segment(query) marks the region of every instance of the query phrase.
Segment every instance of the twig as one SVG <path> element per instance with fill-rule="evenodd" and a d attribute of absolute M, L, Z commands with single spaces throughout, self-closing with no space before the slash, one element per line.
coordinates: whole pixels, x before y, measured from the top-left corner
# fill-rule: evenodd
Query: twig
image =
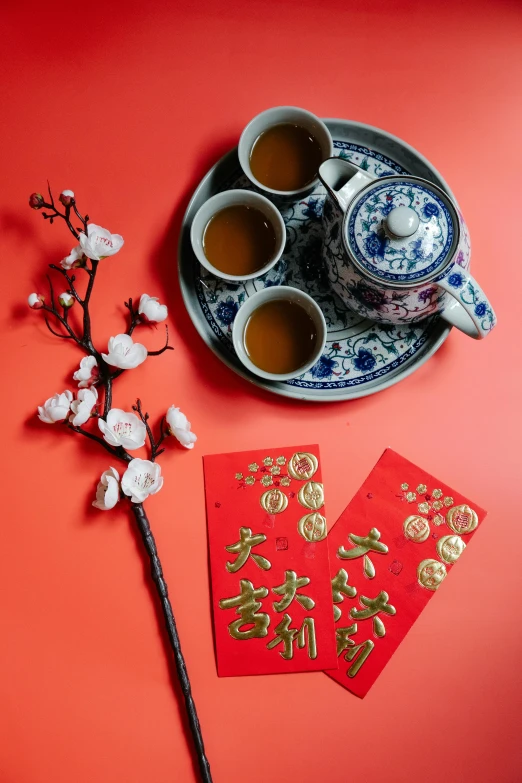
<path fill-rule="evenodd" d="M 74 332 L 71 327 L 64 318 L 64 317 L 59 314 L 56 309 L 43 304 L 41 308 L 50 313 L 57 318 L 60 323 L 64 326 L 68 333 L 71 338 L 74 339 L 77 344 L 83 347 L 82 342 Z"/>
<path fill-rule="evenodd" d="M 130 316 L 130 323 L 128 328 L 125 334 L 131 335 L 137 325 L 141 323 L 138 311 L 133 309 L 133 301 L 130 297 L 128 301 L 124 302 L 124 306 L 129 310 Z"/>
<path fill-rule="evenodd" d="M 60 273 L 66 279 L 71 293 L 75 298 L 78 303 L 83 307 L 84 303 L 82 299 L 75 288 L 74 283 L 76 279 L 74 275 L 69 276 L 65 270 L 58 266 L 54 264 L 49 264 L 50 268 Z"/>
<path fill-rule="evenodd" d="M 122 447 L 120 446 L 116 448 L 113 447 L 100 437 L 81 428 L 73 425 L 72 423 L 68 422 L 69 429 L 90 439 L 98 443 L 113 456 L 120 459 L 125 462 L 130 462 L 132 459 L 131 455 Z"/>
<path fill-rule="evenodd" d="M 159 447 L 163 441 L 167 433 L 164 430 L 165 416 L 162 420 L 160 430 L 160 438 L 156 441 L 152 432 L 152 430 L 148 422 L 149 418 L 148 412 L 143 412 L 141 401 L 138 397 L 135 405 L 132 406 L 134 411 L 136 411 L 141 420 L 145 426 L 150 445 L 151 453 L 151 461 L 154 462 L 157 456 L 165 450 L 163 449 L 159 450 Z"/>
<path fill-rule="evenodd" d="M 45 316 L 45 322 L 47 326 L 47 327 L 52 334 L 63 339 L 74 339 L 69 335 L 61 334 L 52 329 L 47 316 Z"/>
<path fill-rule="evenodd" d="M 169 336 L 168 331 L 168 326 L 166 326 L 166 342 L 164 346 L 160 349 L 156 351 L 148 351 L 148 356 L 156 356 L 162 354 L 164 351 L 169 350 L 174 350 L 173 347 L 168 345 Z"/>

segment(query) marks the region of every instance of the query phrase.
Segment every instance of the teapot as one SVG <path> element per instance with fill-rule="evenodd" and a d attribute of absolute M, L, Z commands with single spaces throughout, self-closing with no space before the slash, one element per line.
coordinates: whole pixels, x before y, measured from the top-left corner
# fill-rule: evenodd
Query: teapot
<path fill-rule="evenodd" d="M 429 181 L 409 175 L 373 176 L 347 160 L 334 157 L 323 162 L 319 169 L 319 177 L 328 192 L 323 212 L 323 257 L 333 289 L 347 306 L 367 318 L 386 324 L 401 324 L 417 322 L 436 313 L 469 336 L 478 339 L 486 337 L 497 322 L 494 311 L 480 286 L 469 273 L 470 253 L 469 233 L 458 207 L 444 191 Z"/>

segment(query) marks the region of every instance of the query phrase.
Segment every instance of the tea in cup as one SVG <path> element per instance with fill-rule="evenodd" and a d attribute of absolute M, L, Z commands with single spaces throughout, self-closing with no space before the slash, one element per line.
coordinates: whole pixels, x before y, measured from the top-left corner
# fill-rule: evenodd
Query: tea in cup
<path fill-rule="evenodd" d="M 238 149 L 239 162 L 246 176 L 259 188 L 270 194 L 296 198 L 312 190 L 318 183 L 318 171 L 321 164 L 333 154 L 333 143 L 331 135 L 326 126 L 318 117 L 303 109 L 283 106 L 267 110 L 256 116 L 246 127 L 241 136 Z"/>
<path fill-rule="evenodd" d="M 191 226 L 191 241 L 194 252 L 201 264 L 214 275 L 227 280 L 243 281 L 255 278 L 268 272 L 277 262 L 281 256 L 286 242 L 286 231 L 284 222 L 280 213 L 272 203 L 261 194 L 239 189 L 226 191 L 216 195 L 207 200 L 198 211 Z"/>
<path fill-rule="evenodd" d="M 255 292 L 240 308 L 233 325 L 232 340 L 238 357 L 246 368 L 257 375 L 268 380 L 285 381 L 300 376 L 316 364 L 324 350 L 327 330 L 325 319 L 319 306 L 308 294 L 289 286 L 274 286 Z"/>

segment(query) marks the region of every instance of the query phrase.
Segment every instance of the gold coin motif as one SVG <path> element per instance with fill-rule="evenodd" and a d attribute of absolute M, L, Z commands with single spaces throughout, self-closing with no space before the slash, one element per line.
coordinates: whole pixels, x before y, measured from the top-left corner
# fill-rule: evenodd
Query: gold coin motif
<path fill-rule="evenodd" d="M 317 470 L 318 466 L 318 461 L 314 454 L 306 453 L 298 453 L 293 454 L 287 465 L 289 475 L 296 480 L 310 480 Z"/>
<path fill-rule="evenodd" d="M 410 540 L 416 543 L 422 543 L 427 539 L 430 533 L 430 529 L 429 522 L 423 517 L 416 515 L 408 516 L 403 524 L 404 535 Z"/>
<path fill-rule="evenodd" d="M 304 516 L 298 521 L 298 531 L 303 538 L 310 542 L 314 542 L 322 540 L 326 537 L 327 532 L 326 519 L 319 513 L 315 512 Z"/>
<path fill-rule="evenodd" d="M 447 574 L 446 566 L 438 561 L 433 559 L 422 560 L 417 569 L 417 575 L 419 584 L 423 587 L 432 591 L 437 590 L 443 580 L 446 578 Z"/>
<path fill-rule="evenodd" d="M 288 499 L 284 492 L 278 489 L 272 489 L 263 493 L 260 498 L 260 505 L 268 514 L 278 514 L 283 512 L 288 506 Z"/>
<path fill-rule="evenodd" d="M 310 481 L 301 487 L 298 494 L 298 500 L 301 505 L 312 510 L 319 510 L 324 504 L 324 494 L 323 485 L 320 483 Z"/>
<path fill-rule="evenodd" d="M 458 535 L 453 535 L 449 536 L 445 536 L 439 539 L 436 546 L 438 555 L 445 563 L 450 564 L 455 563 L 464 550 L 466 546 L 463 540 Z"/>
<path fill-rule="evenodd" d="M 478 524 L 478 517 L 475 511 L 465 504 L 464 504 L 450 508 L 446 515 L 446 520 L 448 525 L 453 532 L 459 535 L 465 535 L 470 533 L 475 530 Z"/>

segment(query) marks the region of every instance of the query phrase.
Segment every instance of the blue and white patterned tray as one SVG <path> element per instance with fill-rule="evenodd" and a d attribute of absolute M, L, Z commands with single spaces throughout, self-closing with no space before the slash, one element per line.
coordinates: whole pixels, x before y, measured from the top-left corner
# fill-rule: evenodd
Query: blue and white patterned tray
<path fill-rule="evenodd" d="M 252 184 L 241 173 L 235 149 L 219 162 L 200 183 L 189 205 L 183 221 L 179 251 L 179 271 L 182 294 L 190 316 L 203 339 L 226 364 L 255 384 L 278 394 L 315 401 L 343 400 L 372 394 L 393 384 L 410 374 L 432 355 L 447 337 L 451 327 L 438 318 L 402 327 L 380 325 L 365 319 L 349 310 L 331 290 L 321 259 L 322 228 L 321 217 L 325 194 L 321 185 L 306 199 L 284 204 L 277 202 L 287 227 L 287 246 L 280 262 L 264 277 L 238 285 L 216 278 L 199 265 L 190 246 L 190 224 L 197 210 L 206 199 L 217 192 L 231 188 L 253 189 Z M 248 373 L 235 356 L 231 339 L 231 327 L 236 313 L 246 298 L 261 288 L 280 284 L 291 285 L 307 292 L 320 304 L 328 325 L 328 337 L 324 353 L 319 362 L 303 376 L 285 383 L 270 383 Z M 325 120 L 334 138 L 335 153 L 379 176 L 395 173 L 408 173 L 429 179 L 452 195 L 447 185 L 435 169 L 418 153 L 402 141 L 370 126 L 342 120 Z"/>

